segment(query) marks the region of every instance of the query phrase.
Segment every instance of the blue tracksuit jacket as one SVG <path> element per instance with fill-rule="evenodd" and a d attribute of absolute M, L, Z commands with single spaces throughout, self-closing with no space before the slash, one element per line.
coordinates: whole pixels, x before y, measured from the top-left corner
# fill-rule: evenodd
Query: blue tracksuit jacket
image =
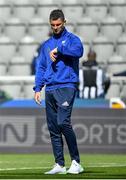
<path fill-rule="evenodd" d="M 37 92 L 41 91 L 42 87 L 46 84 L 46 91 L 64 87 L 76 87 L 76 85 L 79 80 L 79 59 L 83 54 L 83 46 L 79 38 L 75 35 L 69 32 L 64 28 L 64 31 L 59 35 L 54 35 L 46 41 L 41 45 L 40 53 L 38 57 L 37 61 L 39 61 L 37 69 L 35 78 L 35 82 L 34 91 Z M 50 54 L 49 56 L 50 51 L 57 47 L 58 49 L 57 59 L 54 63 L 50 58 Z"/>

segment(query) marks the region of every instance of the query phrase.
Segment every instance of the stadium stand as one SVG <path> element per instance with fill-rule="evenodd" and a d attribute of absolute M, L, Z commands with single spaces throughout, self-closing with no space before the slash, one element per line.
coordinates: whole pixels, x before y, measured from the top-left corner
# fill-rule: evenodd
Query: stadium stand
<path fill-rule="evenodd" d="M 14 4 L 13 16 L 17 17 L 22 20 L 22 21 L 27 22 L 34 16 L 35 12 L 35 8 L 33 4 L 24 4 L 26 5 L 22 4 Z"/>
<path fill-rule="evenodd" d="M 8 81 L 6 78 L 6 80 L 1 82 L 0 80 L 0 89 L 6 91 L 4 92 L 8 93 L 9 96 L 14 99 L 18 99 L 21 98 L 22 95 L 21 90 L 21 82 L 19 81 L 11 81 L 8 77 Z"/>
<path fill-rule="evenodd" d="M 100 64 L 100 61 L 102 64 L 102 62 L 106 63 L 106 62 L 110 56 L 112 56 L 114 49 L 114 44 L 105 36 L 101 34 L 99 34 L 93 41 L 93 48 L 97 54 L 97 60 Z"/>
<path fill-rule="evenodd" d="M 123 84 L 122 89 L 120 95 L 120 96 L 122 99 L 126 100 L 126 80 L 123 80 Z"/>
<path fill-rule="evenodd" d="M 33 88 L 33 82 L 25 81 L 23 85 L 24 95 L 25 98 L 29 99 L 33 99 L 34 97 L 34 92 L 30 90 Z"/>
<path fill-rule="evenodd" d="M 110 41 L 114 42 L 118 41 L 117 40 L 121 35 L 123 31 L 123 26 L 121 22 L 117 21 L 118 20 L 114 17 L 109 16 L 103 20 L 100 25 L 100 29 L 101 33 L 105 35 Z M 113 30 L 114 27 L 114 32 Z"/>
<path fill-rule="evenodd" d="M 126 70 L 126 61 L 122 56 L 115 54 L 116 55 L 112 54 L 114 55 L 112 56 L 108 59 L 108 63 L 107 72 L 110 74 L 118 73 Z"/>
<path fill-rule="evenodd" d="M 107 4 L 103 3 L 102 1 L 98 1 L 94 0 L 95 1 L 87 1 L 86 6 L 86 13 L 85 11 L 86 15 L 90 16 L 93 20 L 95 22 L 101 22 L 107 15 L 108 8 Z"/>
<path fill-rule="evenodd" d="M 5 62 L 1 62 L 1 59 L 0 61 L 0 76 L 6 75 L 6 71 L 7 67 Z"/>
<path fill-rule="evenodd" d="M 25 35 L 27 36 L 23 37 L 19 43 L 19 52 L 24 58 L 25 56 L 25 58 L 27 62 L 31 62 L 33 56 L 35 51 L 37 48 L 39 44 L 37 41 L 35 41 L 33 37 L 29 35 Z"/>
<path fill-rule="evenodd" d="M 126 56 L 126 34 L 124 33 L 118 38 L 117 42 L 116 47 L 117 52 L 125 58 Z"/>
<path fill-rule="evenodd" d="M 16 46 L 15 42 L 11 41 L 11 39 L 5 35 L 3 34 L 0 38 L 0 55 L 1 59 L 5 60 L 5 62 L 8 62 L 9 61 L 12 56 L 13 58 L 14 53 L 15 55 L 16 50 Z"/>
<path fill-rule="evenodd" d="M 30 80 L 26 80 L 26 82 L 25 80 L 23 86 L 24 94 L 24 98 L 29 99 L 33 99 L 34 97 L 34 92 L 30 90 L 33 88 L 33 80 L 29 81 Z M 41 98 L 44 99 L 45 98 L 44 87 L 41 93 Z"/>
<path fill-rule="evenodd" d="M 112 75 L 114 71 L 115 73 L 118 69 L 125 70 L 126 64 L 126 14 L 121 12 L 126 12 L 126 0 L 82 0 L 69 0 L 66 2 L 63 0 L 7 0 L 0 0 L 0 76 L 7 78 L 13 76 L 13 77 L 17 76 L 21 78 L 25 75 L 31 77 L 29 74 L 29 69 L 34 53 L 39 45 L 43 40 L 47 39 L 50 31 L 50 28 L 48 24 L 48 16 L 51 10 L 57 8 L 62 8 L 66 16 L 67 21 L 66 26 L 68 30 L 75 33 L 80 36 L 85 48 L 85 52 L 84 56 L 80 60 L 80 68 L 83 61 L 87 59 L 87 53 L 90 47 L 96 51 L 98 61 L 102 67 L 104 67 L 111 78 L 114 79 Z M 125 92 L 125 80 L 123 84 L 121 78 L 120 78 L 116 80 L 116 82 L 112 79 L 112 84 L 106 98 L 109 98 L 117 95 L 122 97 L 126 96 L 124 92 Z M 24 80 L 22 84 L 18 83 L 21 95 L 17 93 L 16 97 L 21 96 L 27 98 L 33 95 L 27 95 L 28 91 L 24 87 Z M 114 87 L 117 87 L 117 91 L 114 96 L 112 92 Z M 26 83 L 29 87 L 29 91 L 32 91 L 31 84 Z M 14 81 L 10 80 L 9 86 L 13 87 L 13 82 Z M 2 87 L 5 87 L 4 82 Z M 33 84 L 33 78 L 32 81 Z"/>
<path fill-rule="evenodd" d="M 90 43 L 86 42 L 84 44 L 84 52 L 85 52 L 82 58 L 80 58 L 80 68 L 82 65 L 83 61 L 87 60 L 87 55 L 89 51 L 90 47 Z"/>
<path fill-rule="evenodd" d="M 8 20 L 9 16 L 10 18 L 11 12 L 11 7 L 9 3 L 6 2 L 8 1 L 2 0 L 0 2 L 0 22 L 6 22 L 4 21 Z"/>
<path fill-rule="evenodd" d="M 44 22 L 48 23 L 47 22 L 49 21 L 48 18 L 50 11 L 54 9 L 56 9 L 60 6 L 57 4 L 42 4 L 44 5 L 38 4 L 36 12 L 37 15 L 44 20 Z"/>
<path fill-rule="evenodd" d="M 68 31 L 76 33 L 75 32 L 75 27 L 74 23 L 70 23 L 70 22 L 66 24 L 66 27 Z"/>
<path fill-rule="evenodd" d="M 122 86 L 122 80 L 119 80 L 115 78 L 116 79 L 112 79 L 111 77 L 111 84 L 109 89 L 108 90 L 107 95 L 106 93 L 106 98 L 109 99 L 113 97 L 120 97 L 120 94 Z"/>
<path fill-rule="evenodd" d="M 25 77 L 26 76 L 30 75 L 30 63 L 26 61 L 24 57 L 18 56 L 16 56 L 12 58 L 9 64 L 9 70 L 8 68 L 9 74 L 9 75 L 22 76 L 22 73 Z"/>
<path fill-rule="evenodd" d="M 85 42 L 89 42 L 90 44 L 93 40 L 98 34 L 98 24 L 94 22 L 92 22 L 90 18 L 85 19 L 87 18 L 83 19 L 83 21 L 77 22 L 76 29 L 77 34 L 82 37 L 83 37 L 84 41 Z"/>
<path fill-rule="evenodd" d="M 70 1 L 65 1 L 65 4 L 72 5 L 70 4 L 75 4 L 76 5 L 82 1 L 74 0 L 68 0 Z M 60 0 L 60 3 L 63 4 L 64 2 L 64 0 Z"/>
<path fill-rule="evenodd" d="M 14 17 L 9 19 L 7 19 L 9 20 L 4 23 L 4 33 L 8 36 L 15 42 L 21 41 L 19 40 L 21 39 L 25 36 L 26 30 L 26 24 L 19 19 L 20 18 Z"/>
<path fill-rule="evenodd" d="M 115 1 L 111 1 L 110 6 L 110 14 L 116 18 L 121 22 L 125 22 L 126 20 L 126 14 L 121 12 L 126 12 L 126 1 L 124 0 L 113 0 Z"/>
<path fill-rule="evenodd" d="M 28 31 L 31 36 L 34 37 L 35 40 L 40 43 L 41 42 L 47 39 L 48 37 L 49 32 L 50 28 L 47 22 L 44 22 L 42 18 L 37 17 L 33 17 L 35 18 L 31 19 L 31 21 L 29 21 L 28 27 Z"/>
<path fill-rule="evenodd" d="M 69 22 L 76 22 L 83 17 L 83 6 L 80 4 L 68 4 L 64 3 L 62 4 L 62 8 L 64 12 L 64 13 L 66 16 L 66 20 Z"/>
<path fill-rule="evenodd" d="M 31 3 L 31 1 L 29 0 L 17 0 L 19 1 L 13 0 L 8 0 L 10 3 L 15 4 L 20 4 L 18 5 L 22 4 L 26 5 Z"/>

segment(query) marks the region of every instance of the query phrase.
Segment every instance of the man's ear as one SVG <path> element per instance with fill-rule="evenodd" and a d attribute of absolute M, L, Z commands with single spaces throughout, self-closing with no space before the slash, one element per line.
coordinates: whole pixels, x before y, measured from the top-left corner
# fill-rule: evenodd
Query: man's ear
<path fill-rule="evenodd" d="M 66 25 L 66 20 L 64 20 L 64 25 Z"/>

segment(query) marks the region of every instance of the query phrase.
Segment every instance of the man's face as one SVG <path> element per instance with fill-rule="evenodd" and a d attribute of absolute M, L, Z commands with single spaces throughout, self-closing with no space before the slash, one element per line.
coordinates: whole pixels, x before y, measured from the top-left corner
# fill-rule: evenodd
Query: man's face
<path fill-rule="evenodd" d="M 63 21 L 63 20 L 59 18 L 60 19 L 54 20 L 50 20 L 50 22 L 51 28 L 54 34 L 60 34 L 62 31 L 64 27 L 65 23 L 65 21 Z"/>

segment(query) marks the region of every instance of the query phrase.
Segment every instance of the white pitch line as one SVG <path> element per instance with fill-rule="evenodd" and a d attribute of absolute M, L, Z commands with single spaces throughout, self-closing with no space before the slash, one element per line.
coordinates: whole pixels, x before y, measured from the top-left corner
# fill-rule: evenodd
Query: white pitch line
<path fill-rule="evenodd" d="M 86 165 L 86 168 L 91 167 L 126 167 L 126 163 L 121 164 L 115 163 L 107 163 L 109 164 L 105 163 L 101 164 L 103 163 L 100 164 L 99 162 L 98 164 L 94 164 L 93 166 L 93 164 L 89 165 Z M 47 169 L 50 167 L 22 167 L 20 168 L 0 168 L 0 171 L 11 171 L 20 170 L 24 170 L 39 169 Z"/>
<path fill-rule="evenodd" d="M 27 170 L 34 169 L 47 169 L 49 167 L 23 167 L 21 168 L 0 168 L 0 171 L 7 171 L 5 170 L 10 171 L 20 170 L 24 170 L 29 169 Z"/>
<path fill-rule="evenodd" d="M 85 167 L 126 167 L 126 163 L 92 163 L 94 164 L 90 163 Z"/>

